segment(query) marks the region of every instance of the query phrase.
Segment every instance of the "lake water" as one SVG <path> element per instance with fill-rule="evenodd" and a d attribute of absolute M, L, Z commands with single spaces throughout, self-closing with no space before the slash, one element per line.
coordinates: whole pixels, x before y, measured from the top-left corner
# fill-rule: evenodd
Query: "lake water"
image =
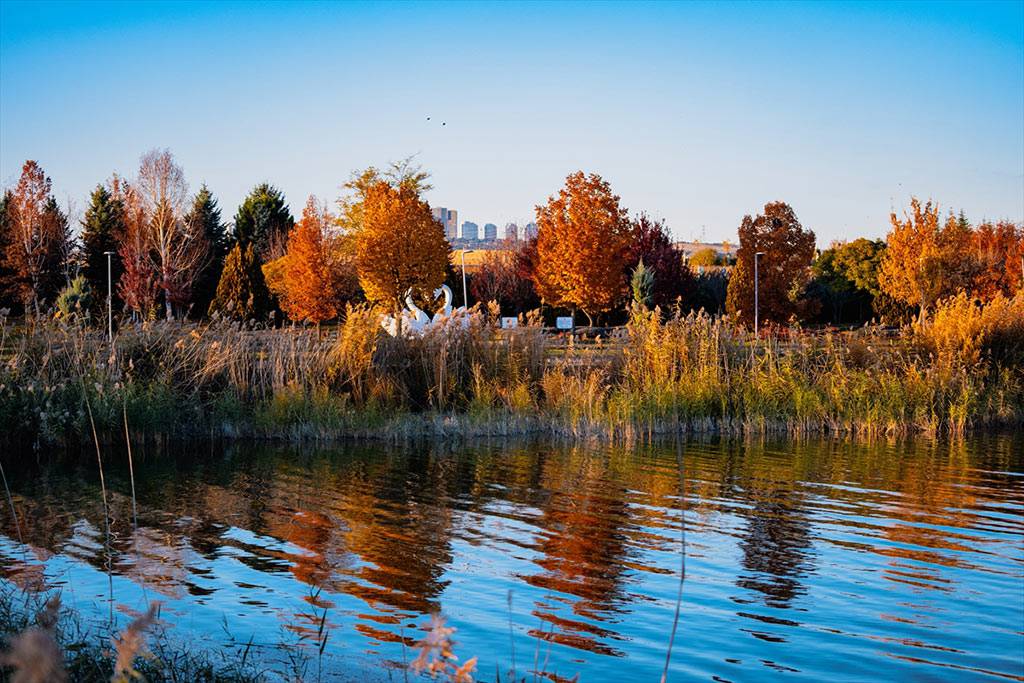
<path fill-rule="evenodd" d="M 456 654 L 477 657 L 483 681 L 543 668 L 553 681 L 578 675 L 581 681 L 660 680 L 674 619 L 685 531 L 685 576 L 669 680 L 1024 680 L 1024 438 L 986 435 L 961 442 L 717 441 L 618 447 L 545 442 L 307 447 L 238 444 L 136 451 L 137 531 L 134 526 L 125 452 L 105 451 L 112 521 L 107 543 L 94 452 L 68 464 L 36 465 L 32 454 L 3 456 L 18 521 L 5 502 L 0 515 L 0 582 L 8 587 L 60 588 L 65 602 L 98 622 L 159 599 L 172 636 L 200 647 L 241 647 L 251 641 L 267 667 L 284 677 L 300 651 L 310 679 L 404 680 L 397 668 L 416 655 L 412 648 L 430 614 L 440 611 L 456 629 Z"/>

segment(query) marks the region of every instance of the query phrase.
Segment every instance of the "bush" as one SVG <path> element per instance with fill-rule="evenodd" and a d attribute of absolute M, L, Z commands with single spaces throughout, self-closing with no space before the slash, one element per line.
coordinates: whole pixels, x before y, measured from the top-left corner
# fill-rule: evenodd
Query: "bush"
<path fill-rule="evenodd" d="M 94 303 L 91 287 L 85 277 L 80 275 L 72 280 L 58 295 L 55 304 L 59 317 L 66 319 L 73 318 L 87 318 Z"/>
<path fill-rule="evenodd" d="M 973 366 L 985 360 L 1005 365 L 1014 365 L 1024 362 L 1024 292 L 1009 298 L 998 292 L 987 304 L 962 293 L 939 302 L 930 320 L 914 325 L 915 332 L 920 342 L 944 366 L 959 363 Z"/>

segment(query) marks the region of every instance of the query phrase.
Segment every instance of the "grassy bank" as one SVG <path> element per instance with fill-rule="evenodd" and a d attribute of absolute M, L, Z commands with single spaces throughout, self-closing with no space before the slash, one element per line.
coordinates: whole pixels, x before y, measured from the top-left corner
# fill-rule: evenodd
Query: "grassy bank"
<path fill-rule="evenodd" d="M 92 440 L 93 425 L 101 440 L 123 439 L 126 426 L 136 436 L 241 436 L 275 438 L 400 437 L 418 435 L 474 435 L 543 432 L 625 438 L 682 429 L 693 431 L 888 434 L 960 432 L 983 425 L 1020 423 L 1024 418 L 1024 295 L 981 306 L 962 297 L 948 301 L 927 323 L 895 332 L 870 327 L 840 334 L 790 332 L 757 337 L 723 319 L 700 314 L 668 316 L 635 310 L 618 343 L 578 344 L 556 340 L 531 319 L 515 331 L 500 331 L 485 311 L 467 328 L 432 332 L 417 338 L 391 338 L 380 329 L 374 311 L 352 308 L 341 325 L 324 336 L 307 329 L 258 329 L 230 324 L 149 323 L 121 329 L 111 346 L 101 331 L 81 325 L 54 322 L 4 327 L 0 349 L 0 421 L 10 426 L 7 436 L 40 444 Z"/>

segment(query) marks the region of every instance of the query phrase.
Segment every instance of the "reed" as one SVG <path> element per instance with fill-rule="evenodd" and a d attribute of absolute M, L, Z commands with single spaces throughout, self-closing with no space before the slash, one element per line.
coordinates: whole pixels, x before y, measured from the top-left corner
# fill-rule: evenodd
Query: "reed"
<path fill-rule="evenodd" d="M 421 434 L 504 434 L 543 431 L 574 436 L 638 437 L 664 431 L 770 432 L 834 432 L 864 435 L 959 432 L 981 425 L 1017 423 L 1024 419 L 1024 294 L 983 305 L 960 297 L 944 302 L 926 324 L 895 332 L 871 327 L 839 334 L 780 329 L 757 338 L 725 318 L 699 313 L 669 315 L 635 308 L 618 342 L 560 344 L 542 330 L 538 316 L 525 317 L 517 331 L 498 331 L 494 312 L 479 308 L 468 326 L 431 331 L 421 337 L 391 338 L 380 328 L 375 310 L 351 306 L 341 324 L 322 335 L 311 329 L 262 327 L 218 321 L 207 324 L 154 322 L 122 328 L 112 348 L 101 333 L 77 322 L 53 321 L 14 328 L 4 322 L 0 340 L 0 420 L 21 427 L 20 437 L 39 445 L 64 441 L 92 441 L 93 422 L 100 441 L 113 441 L 130 423 L 137 436 L 243 436 L 296 439 L 359 436 L 399 438 Z"/>

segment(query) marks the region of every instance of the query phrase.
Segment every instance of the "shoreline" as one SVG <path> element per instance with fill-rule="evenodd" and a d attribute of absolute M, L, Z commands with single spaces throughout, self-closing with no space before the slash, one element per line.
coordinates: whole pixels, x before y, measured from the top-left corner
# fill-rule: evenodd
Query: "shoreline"
<path fill-rule="evenodd" d="M 0 422 L 7 427 L 0 440 L 43 446 L 131 440 L 198 438 L 291 441 L 446 439 L 540 435 L 563 439 L 626 441 L 671 434 L 770 435 L 833 435 L 858 439 L 911 435 L 953 435 L 1024 424 L 1024 365 L 1012 318 L 1005 334 L 950 342 L 950 330 L 935 327 L 905 328 L 895 337 L 890 330 L 867 328 L 841 334 L 809 334 L 793 329 L 783 336 L 757 337 L 726 320 L 701 313 L 664 317 L 657 311 L 636 310 L 615 343 L 563 344 L 532 325 L 506 336 L 481 313 L 465 329 L 441 329 L 420 337 L 394 338 L 383 333 L 374 310 L 353 307 L 333 337 L 324 339 L 311 329 L 260 329 L 232 324 L 148 323 L 124 330 L 111 346 L 95 328 L 43 322 L 12 336 L 0 328 Z"/>

